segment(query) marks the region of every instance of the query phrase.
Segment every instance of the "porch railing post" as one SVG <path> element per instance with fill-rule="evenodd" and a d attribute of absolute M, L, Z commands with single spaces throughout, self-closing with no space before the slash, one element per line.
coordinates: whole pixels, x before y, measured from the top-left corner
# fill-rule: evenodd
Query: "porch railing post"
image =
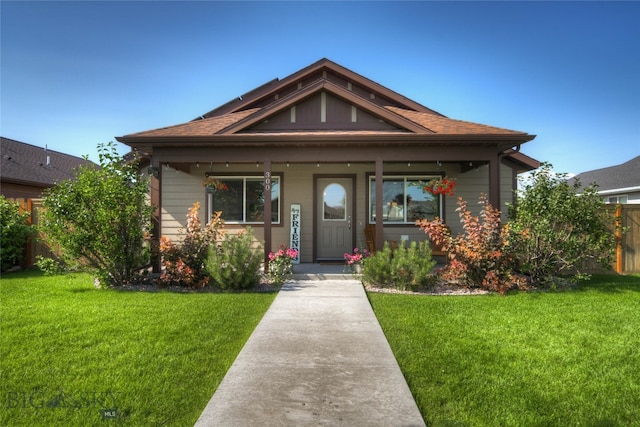
<path fill-rule="evenodd" d="M 375 237 L 375 246 L 377 251 L 382 250 L 384 240 L 383 229 L 383 161 L 381 157 L 376 158 L 375 172 L 376 194 L 376 199 L 375 212 L 376 216 L 375 227 L 376 232 Z"/>
<path fill-rule="evenodd" d="M 271 218 L 272 214 L 271 199 L 272 174 L 271 167 L 271 159 L 266 159 L 264 163 L 264 239 L 265 243 L 264 250 L 264 271 L 268 273 L 269 267 L 269 259 L 268 255 L 271 251 L 272 239 L 272 235 Z"/>

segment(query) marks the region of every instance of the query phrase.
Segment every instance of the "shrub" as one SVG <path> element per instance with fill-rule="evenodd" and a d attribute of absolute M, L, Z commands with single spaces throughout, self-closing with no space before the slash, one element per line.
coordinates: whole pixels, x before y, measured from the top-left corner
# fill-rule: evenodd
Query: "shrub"
<path fill-rule="evenodd" d="M 501 226 L 501 213 L 490 204 L 483 193 L 479 199 L 481 210 L 479 216 L 473 216 L 469 210 L 467 204 L 462 198 L 458 198 L 458 211 L 463 228 L 463 233 L 455 237 L 451 235 L 449 230 L 438 218 L 434 221 L 421 220 L 416 223 L 422 230 L 426 232 L 435 243 L 442 245 L 443 249 L 449 253 L 449 261 L 447 265 L 441 272 L 444 278 L 456 281 L 463 286 L 478 287 L 503 293 L 522 282 L 521 278 L 514 274 L 512 268 L 514 262 L 508 247 L 507 230 Z"/>
<path fill-rule="evenodd" d="M 431 272 L 437 263 L 432 257 L 430 245 L 429 241 L 423 241 L 419 243 L 412 241 L 408 248 L 403 244 L 399 245 L 393 252 L 390 269 L 391 279 L 397 289 L 406 290 L 419 288 L 434 284 L 434 274 Z"/>
<path fill-rule="evenodd" d="M 391 264 L 392 252 L 388 242 L 384 242 L 383 248 L 368 257 L 364 265 L 362 275 L 363 282 L 380 287 L 387 287 L 392 285 L 391 276 Z"/>
<path fill-rule="evenodd" d="M 435 277 L 432 271 L 437 262 L 432 259 L 429 241 L 413 242 L 407 247 L 403 244 L 399 245 L 393 252 L 385 241 L 383 249 L 368 257 L 364 264 L 363 275 L 363 281 L 379 287 L 392 287 L 402 290 L 421 288 L 431 285 L 435 282 Z"/>
<path fill-rule="evenodd" d="M 58 260 L 51 258 L 46 258 L 39 255 L 36 258 L 35 265 L 42 271 L 45 276 L 52 276 L 61 274 L 65 271 L 65 267 L 63 263 Z"/>
<path fill-rule="evenodd" d="M 553 173 L 550 164 L 546 163 L 538 170 L 532 173 L 528 182 L 517 194 L 516 204 L 510 207 L 509 214 L 510 242 L 519 262 L 519 270 L 530 276 L 534 283 L 542 285 L 551 285 L 558 274 L 575 274 L 579 276 L 588 276 L 583 273 L 595 263 L 609 269 L 613 259 L 615 240 L 614 234 L 608 225 L 613 222 L 613 218 L 608 218 L 594 183 L 582 189 L 579 180 L 569 183 L 566 174 Z"/>
<path fill-rule="evenodd" d="M 223 241 L 218 245 L 211 245 L 208 250 L 208 257 L 205 263 L 205 270 L 210 277 L 215 285 L 222 289 L 234 289 L 236 290 L 252 288 L 258 284 L 260 280 L 260 267 L 263 259 L 262 252 L 262 244 L 257 249 L 253 247 L 253 243 L 251 235 L 251 228 L 247 226 L 247 229 L 235 235 L 226 235 Z"/>
<path fill-rule="evenodd" d="M 184 236 L 179 244 L 175 244 L 168 238 L 161 236 L 160 252 L 164 269 L 159 281 L 167 285 L 174 284 L 182 286 L 197 287 L 205 286 L 209 280 L 205 266 L 210 246 L 215 246 L 217 241 L 224 235 L 224 222 L 221 218 L 221 212 L 216 212 L 203 229 L 199 216 L 200 203 L 195 202 L 187 213 L 187 226 L 180 231 Z"/>
<path fill-rule="evenodd" d="M 20 261 L 25 249 L 28 237 L 32 232 L 32 227 L 28 224 L 29 212 L 20 213 L 20 209 L 18 203 L 9 201 L 5 197 L 0 195 L 0 225 L 1 229 L 0 240 L 0 270 L 5 271 L 17 264 Z"/>
<path fill-rule="evenodd" d="M 294 249 L 289 248 L 282 245 L 278 251 L 274 252 L 270 252 L 268 256 L 269 260 L 268 277 L 272 284 L 279 286 L 291 278 L 293 271 L 293 261 L 298 257 L 298 251 Z"/>
<path fill-rule="evenodd" d="M 127 284 L 136 278 L 138 273 L 150 261 L 150 252 L 147 240 L 152 210 L 148 200 L 148 180 L 139 174 L 137 160 L 125 161 L 117 153 L 115 144 L 98 145 L 100 167 L 80 165 L 75 179 L 67 180 L 45 191 L 41 229 L 52 244 L 59 244 L 66 259 L 80 261 L 95 273 L 102 286 L 115 286 Z"/>

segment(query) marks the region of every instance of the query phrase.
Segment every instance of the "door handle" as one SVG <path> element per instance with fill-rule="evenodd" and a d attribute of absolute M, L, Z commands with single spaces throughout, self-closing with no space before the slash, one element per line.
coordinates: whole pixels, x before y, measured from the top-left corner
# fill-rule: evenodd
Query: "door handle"
<path fill-rule="evenodd" d="M 347 227 L 348 225 L 348 230 L 351 230 L 351 216 L 348 216 Z"/>

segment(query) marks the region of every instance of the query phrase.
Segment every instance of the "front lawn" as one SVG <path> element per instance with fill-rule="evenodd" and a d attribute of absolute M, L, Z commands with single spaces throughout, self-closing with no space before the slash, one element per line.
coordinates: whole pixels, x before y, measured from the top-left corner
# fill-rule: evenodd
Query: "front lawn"
<path fill-rule="evenodd" d="M 623 426 L 640 425 L 640 277 L 602 275 L 581 283 L 577 290 L 560 292 L 540 292 L 477 296 L 422 296 L 370 293 L 369 298 L 421 411 L 427 425 L 499 426 Z"/>
<path fill-rule="evenodd" d="M 72 426 L 101 425 L 105 421 L 123 425 L 157 425 L 190 426 L 194 424 L 233 361 L 275 297 L 276 293 L 184 293 L 95 290 L 91 276 L 83 274 L 44 277 L 34 271 L 3 275 L 0 286 L 0 302 L 2 321 L 0 334 L 0 425 L 23 426 L 57 425 Z"/>

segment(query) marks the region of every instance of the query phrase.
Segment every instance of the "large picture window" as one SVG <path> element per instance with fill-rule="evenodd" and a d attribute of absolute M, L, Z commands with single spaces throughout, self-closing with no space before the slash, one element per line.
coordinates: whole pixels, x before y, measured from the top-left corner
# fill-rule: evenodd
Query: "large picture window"
<path fill-rule="evenodd" d="M 264 223 L 265 184 L 263 176 L 216 176 L 210 175 L 208 179 L 214 179 L 216 184 L 206 192 L 207 202 L 207 211 L 208 219 L 214 212 L 222 211 L 222 218 L 228 223 L 240 223 L 255 224 Z M 271 176 L 271 223 L 280 224 L 280 176 Z"/>
<path fill-rule="evenodd" d="M 413 223 L 417 220 L 426 219 L 432 220 L 436 217 L 442 217 L 442 195 L 434 195 L 423 190 L 427 182 L 435 178 L 442 178 L 438 176 L 383 176 L 383 197 L 382 206 L 383 222 L 401 224 Z M 369 176 L 369 222 L 373 223 L 376 219 L 376 184 L 374 176 Z"/>

